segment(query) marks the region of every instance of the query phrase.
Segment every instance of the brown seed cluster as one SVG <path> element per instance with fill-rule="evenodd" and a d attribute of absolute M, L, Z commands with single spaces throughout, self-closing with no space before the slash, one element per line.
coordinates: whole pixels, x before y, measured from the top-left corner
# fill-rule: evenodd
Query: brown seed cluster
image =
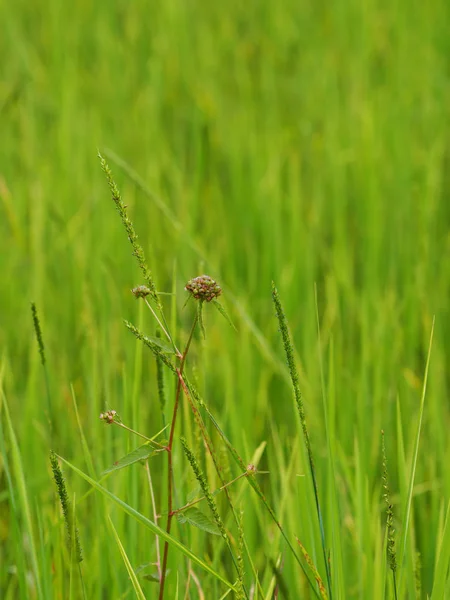
<path fill-rule="evenodd" d="M 150 289 L 146 286 L 145 285 L 141 285 L 136 287 L 131 290 L 133 294 L 136 298 L 143 298 L 147 296 L 151 293 Z"/>
<path fill-rule="evenodd" d="M 108 424 L 113 424 L 117 416 L 117 412 L 114 410 L 110 410 L 103 413 L 101 413 L 99 418 L 104 421 Z"/>
<path fill-rule="evenodd" d="M 218 297 L 222 292 L 222 290 L 215 280 L 206 275 L 203 275 L 192 279 L 187 283 L 185 289 L 190 292 L 195 299 L 209 302 Z"/>

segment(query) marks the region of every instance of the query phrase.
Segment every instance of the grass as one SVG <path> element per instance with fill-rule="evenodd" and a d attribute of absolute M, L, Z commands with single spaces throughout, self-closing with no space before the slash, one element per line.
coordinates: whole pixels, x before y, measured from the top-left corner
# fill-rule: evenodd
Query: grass
<path fill-rule="evenodd" d="M 165 2 L 121 4 L 76 2 L 66 6 L 51 1 L 0 6 L 0 132 L 0 596 L 6 600 L 79 597 L 158 598 L 157 544 L 169 540 L 165 598 L 218 598 L 246 593 L 253 598 L 320 598 L 317 575 L 330 599 L 394 598 L 395 590 L 388 560 L 384 471 L 386 465 L 397 555 L 397 598 L 445 598 L 450 594 L 449 449 L 450 263 L 450 167 L 449 5 L 445 2 L 345 2 L 326 7 L 314 2 L 248 3 Z M 186 281 L 205 272 L 224 288 L 220 299 L 237 331 L 207 302 L 201 311 L 207 337 L 196 327 L 186 363 L 186 385 L 197 416 L 183 388 L 173 441 L 173 510 L 203 496 L 181 446 L 181 436 L 199 463 L 229 538 L 213 535 L 174 518 L 167 537 L 168 473 L 166 451 L 101 477 L 103 472 L 143 443 L 132 432 L 100 422 L 98 414 L 115 409 L 126 426 L 150 438 L 168 426 L 155 441 L 169 437 L 177 380 L 124 325 L 124 319 L 158 348 L 154 315 L 130 290 L 147 282 L 134 257 L 97 158 L 97 148 L 106 159 L 138 236 L 166 321 L 162 323 L 179 349 L 185 348 L 197 309 L 192 299 L 184 309 Z M 50 448 L 76 469 L 61 463 L 83 551 L 81 567 L 74 565 L 48 459 Z M 276 284 L 287 321 L 313 458 L 315 486 L 272 299 L 272 280 Z M 44 370 L 29 304 L 35 302 L 45 352 Z M 244 475 L 215 496 L 214 491 L 241 475 L 257 456 L 257 474 Z M 204 500 L 195 506 L 214 519 Z M 434 335 L 424 391 L 433 319 Z M 214 448 L 214 459 L 205 447 L 204 436 Z M 317 518 L 316 487 L 323 531 Z M 386 455 L 380 450 L 383 429 Z M 148 300 L 159 317 L 158 303 Z"/>

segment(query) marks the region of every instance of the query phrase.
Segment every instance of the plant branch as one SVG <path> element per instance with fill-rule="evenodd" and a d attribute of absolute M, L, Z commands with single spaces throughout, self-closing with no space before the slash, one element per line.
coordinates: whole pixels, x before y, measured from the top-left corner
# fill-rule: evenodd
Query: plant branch
<path fill-rule="evenodd" d="M 176 370 L 178 377 L 174 407 L 168 445 L 167 447 L 168 455 L 168 515 L 167 519 L 166 532 L 170 533 L 173 515 L 173 460 L 172 451 L 175 428 L 183 380 L 182 375 L 186 359 L 198 320 L 198 315 L 196 314 L 194 319 L 186 346 L 180 360 L 180 366 Z M 167 541 L 165 541 L 162 568 L 160 582 L 159 600 L 163 600 L 166 576 L 169 545 Z"/>

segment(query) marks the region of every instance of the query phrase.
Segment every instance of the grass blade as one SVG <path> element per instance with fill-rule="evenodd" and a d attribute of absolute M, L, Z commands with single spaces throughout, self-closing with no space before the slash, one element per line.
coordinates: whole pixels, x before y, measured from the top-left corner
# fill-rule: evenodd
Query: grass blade
<path fill-rule="evenodd" d="M 32 514 L 28 498 L 27 489 L 20 451 L 15 433 L 10 416 L 7 400 L 2 391 L 3 398 L 2 405 L 3 405 L 7 428 L 11 445 L 12 457 L 12 463 L 15 479 L 18 501 L 21 506 L 21 510 L 24 520 L 24 524 L 29 540 L 28 550 L 38 599 L 43 599 L 39 569 L 38 565 L 37 552 L 34 534 Z"/>
<path fill-rule="evenodd" d="M 193 562 L 212 575 L 232 590 L 236 591 L 235 585 L 229 582 L 213 569 L 177 540 L 146 517 L 120 499 L 93 479 L 79 469 L 64 458 L 59 457 L 63 462 L 92 486 L 96 489 L 105 497 L 110 499 L 122 509 L 126 513 L 132 517 L 162 539 L 166 541 L 181 552 Z"/>
<path fill-rule="evenodd" d="M 115 528 L 110 516 L 108 514 L 108 522 L 117 544 L 131 581 L 137 598 L 140 600 L 146 600 L 146 599 L 135 572 L 129 560 L 125 550 L 118 534 Z"/>
<path fill-rule="evenodd" d="M 432 591 L 431 600 L 439 600 L 445 597 L 445 589 L 446 587 L 448 570 L 450 565 L 450 504 L 448 504 L 444 529 L 440 546 L 438 552 L 434 577 L 434 583 Z"/>
<path fill-rule="evenodd" d="M 403 523 L 404 523 L 400 544 L 399 563 L 400 567 L 402 565 L 405 557 L 411 511 L 412 499 L 415 476 L 417 464 L 419 445 L 422 426 L 425 399 L 429 369 L 430 360 L 433 338 L 435 319 L 433 318 L 428 349 L 421 399 L 420 404 L 417 431 L 415 438 L 412 464 L 406 504 Z M 399 584 L 400 591 L 403 587 Z"/>

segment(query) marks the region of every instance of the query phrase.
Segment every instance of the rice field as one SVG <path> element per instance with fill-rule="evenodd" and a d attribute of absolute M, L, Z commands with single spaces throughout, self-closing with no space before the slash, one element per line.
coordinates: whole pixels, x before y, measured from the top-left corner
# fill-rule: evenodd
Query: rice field
<path fill-rule="evenodd" d="M 255 599 L 450 599 L 450 447 L 447 440 L 450 423 L 450 6 L 446 1 L 278 2 L 133 1 L 17 2 L 0 4 L 0 597 L 4 600 L 163 598 L 184 600 Z M 193 299 L 186 283 L 207 274 L 221 287 L 216 299 Z M 145 284 L 150 294 L 137 298 L 132 290 Z M 112 172 L 109 183 L 97 153 Z"/>

